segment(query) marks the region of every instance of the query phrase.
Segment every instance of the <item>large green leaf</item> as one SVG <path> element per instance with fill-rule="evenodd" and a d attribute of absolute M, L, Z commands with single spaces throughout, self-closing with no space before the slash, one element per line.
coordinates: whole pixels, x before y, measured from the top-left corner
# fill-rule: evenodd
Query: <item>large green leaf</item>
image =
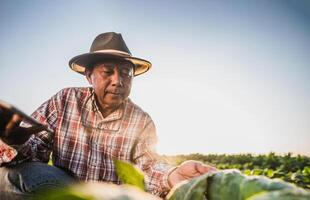
<path fill-rule="evenodd" d="M 269 192 L 265 192 L 259 193 L 247 199 L 248 200 L 309 200 L 310 198 L 310 193 L 306 191 L 300 189 L 294 188 L 296 189 L 288 189 L 280 190 Z"/>
<path fill-rule="evenodd" d="M 203 200 L 205 195 L 205 193 L 207 186 L 207 178 L 209 175 L 210 174 L 206 174 L 195 178 L 188 182 L 184 182 L 176 187 L 168 194 L 167 199 L 172 200 Z"/>
<path fill-rule="evenodd" d="M 221 183 L 219 188 L 220 190 L 218 191 L 213 191 L 208 193 L 209 199 L 212 199 L 212 193 L 216 193 L 218 192 L 220 195 L 220 199 L 234 199 L 238 200 L 241 199 L 240 188 L 240 182 L 246 177 L 239 172 L 241 171 L 235 170 L 225 170 L 225 171 L 218 173 L 222 176 Z M 207 183 L 211 185 L 209 186 L 211 186 L 215 183 L 209 182 Z M 216 176 L 217 174 L 216 175 L 213 176 Z"/>
<path fill-rule="evenodd" d="M 221 199 L 221 193 L 220 193 L 222 186 L 222 179 L 224 178 L 223 173 L 223 171 L 217 173 L 212 176 L 210 176 L 207 180 L 208 185 L 207 186 L 207 192 L 206 192 L 209 199 Z"/>
<path fill-rule="evenodd" d="M 119 179 L 125 184 L 127 184 L 135 186 L 139 188 L 144 191 L 145 191 L 145 186 L 144 175 L 142 171 L 137 168 L 133 165 L 127 162 L 119 160 L 114 160 L 116 171 L 117 174 Z"/>
<path fill-rule="evenodd" d="M 245 177 L 240 183 L 240 187 L 241 199 L 246 199 L 251 196 L 257 193 L 261 192 L 268 191 L 269 180 L 267 178 L 256 176 L 247 176 L 249 177 Z"/>
<path fill-rule="evenodd" d="M 309 199 L 309 192 L 306 191 L 293 185 L 280 180 L 274 180 L 259 176 L 246 176 L 242 174 L 237 170 L 223 170 L 215 173 L 203 175 L 190 181 L 184 183 L 173 189 L 169 194 L 168 199 L 171 200 L 186 200 L 195 199 L 199 200 L 204 199 L 205 194 L 208 200 L 270 200 L 283 199 L 287 197 L 286 199 L 299 200 Z"/>

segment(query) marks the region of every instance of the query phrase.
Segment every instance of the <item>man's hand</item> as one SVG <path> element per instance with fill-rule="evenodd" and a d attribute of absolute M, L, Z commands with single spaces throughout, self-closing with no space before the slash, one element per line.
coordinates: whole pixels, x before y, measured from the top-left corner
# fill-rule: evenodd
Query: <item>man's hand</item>
<path fill-rule="evenodd" d="M 27 128 L 21 127 L 19 125 L 23 118 L 19 115 L 4 107 L 3 108 L 0 104 L 0 139 L 4 142 L 9 145 L 15 145 L 22 144 L 27 141 L 32 134 L 39 132 L 43 130 L 41 126 L 35 126 Z"/>
<path fill-rule="evenodd" d="M 202 175 L 206 173 L 213 172 L 217 171 L 218 170 L 214 167 L 207 165 L 203 164 L 202 162 L 190 160 L 191 161 L 186 161 L 184 162 L 173 171 L 172 171 L 168 177 L 168 182 L 171 187 L 172 187 L 184 180 L 189 180 L 195 177 Z"/>

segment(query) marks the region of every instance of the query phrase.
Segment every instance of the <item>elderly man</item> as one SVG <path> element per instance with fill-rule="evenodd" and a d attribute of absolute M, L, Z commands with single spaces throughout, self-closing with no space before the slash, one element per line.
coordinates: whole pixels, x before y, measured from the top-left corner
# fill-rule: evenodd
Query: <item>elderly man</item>
<path fill-rule="evenodd" d="M 146 175 L 146 187 L 150 193 L 163 197 L 173 186 L 181 181 L 195 177 L 217 169 L 194 161 L 187 161 L 176 167 L 171 167 L 158 161 L 158 156 L 155 151 L 156 135 L 155 126 L 150 116 L 128 98 L 130 93 L 133 77 L 147 72 L 151 66 L 150 62 L 132 56 L 121 35 L 113 32 L 109 32 L 98 35 L 93 42 L 89 52 L 72 58 L 69 63 L 72 70 L 84 75 L 92 87 L 80 88 L 67 88 L 62 90 L 40 106 L 31 116 L 46 126 L 51 131 L 41 131 L 35 134 L 29 129 L 24 128 L 25 135 L 31 136 L 18 144 L 10 136 L 9 131 L 5 129 L 6 134 L 2 134 L 2 151 L 13 151 L 7 159 L 2 159 L 3 165 L 0 169 L 0 176 L 1 180 L 0 187 L 1 195 L 10 199 L 30 193 L 44 186 L 57 186 L 70 183 L 72 179 L 84 181 L 100 181 L 120 184 L 115 171 L 113 159 L 119 159 L 133 163 L 143 170 Z M 48 162 L 51 152 L 54 166 L 49 166 L 41 162 Z"/>

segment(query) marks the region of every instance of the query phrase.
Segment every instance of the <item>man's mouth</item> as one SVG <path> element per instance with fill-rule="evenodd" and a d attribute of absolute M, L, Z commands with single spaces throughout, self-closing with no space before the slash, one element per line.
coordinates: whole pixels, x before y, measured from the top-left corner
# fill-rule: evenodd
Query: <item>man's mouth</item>
<path fill-rule="evenodd" d="M 119 95 L 119 96 L 123 94 L 120 92 L 109 91 L 106 93 L 114 95 Z"/>

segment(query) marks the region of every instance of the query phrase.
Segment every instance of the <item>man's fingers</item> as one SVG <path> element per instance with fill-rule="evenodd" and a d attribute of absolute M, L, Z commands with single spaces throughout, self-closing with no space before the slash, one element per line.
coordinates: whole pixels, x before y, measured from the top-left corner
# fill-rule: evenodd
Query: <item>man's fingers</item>
<path fill-rule="evenodd" d="M 206 173 L 218 171 L 217 168 L 213 167 L 214 166 L 206 165 L 201 163 L 197 163 L 195 167 L 196 167 L 196 169 L 200 174 L 204 174 Z"/>
<path fill-rule="evenodd" d="M 42 130 L 46 130 L 44 126 L 41 126 L 23 127 L 18 126 L 23 119 L 19 114 L 12 114 L 10 115 L 5 115 L 6 119 L 2 117 L 1 126 L 2 126 L 0 134 L 1 139 L 7 144 L 10 145 L 17 145 L 22 144 L 27 141 L 32 134 L 35 134 L 42 131 Z M 8 113 L 3 113 L 6 114 Z"/>
<path fill-rule="evenodd" d="M 45 128 L 42 126 L 35 126 L 27 128 L 18 126 L 8 133 L 6 137 L 2 138 L 2 139 L 6 144 L 10 145 L 14 144 L 15 145 L 19 145 L 25 143 L 31 136 L 32 135 L 42 131 Z"/>
<path fill-rule="evenodd" d="M 7 124 L 5 130 L 6 133 L 8 134 L 11 130 L 17 126 L 18 126 L 22 119 L 23 118 L 19 116 L 21 115 L 15 114 L 14 114 L 11 119 Z"/>
<path fill-rule="evenodd" d="M 35 134 L 42 131 L 46 129 L 44 126 L 34 126 L 26 128 L 25 129 L 28 134 Z"/>

